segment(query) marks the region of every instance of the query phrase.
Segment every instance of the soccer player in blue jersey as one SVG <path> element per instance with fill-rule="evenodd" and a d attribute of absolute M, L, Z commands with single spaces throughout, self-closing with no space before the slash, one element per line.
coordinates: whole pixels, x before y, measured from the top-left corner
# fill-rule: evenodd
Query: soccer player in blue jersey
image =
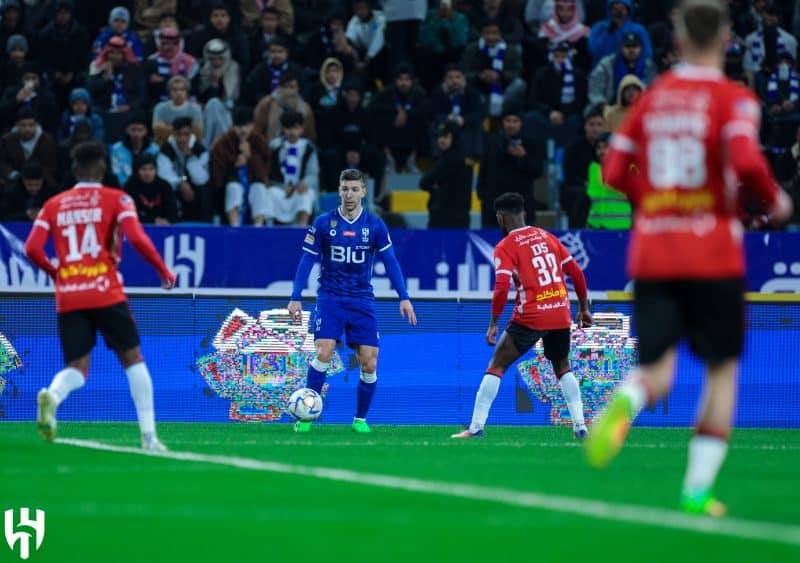
<path fill-rule="evenodd" d="M 315 337 L 315 357 L 309 366 L 306 386 L 320 393 L 338 340 L 345 334 L 346 343 L 355 350 L 360 366 L 360 380 L 357 390 L 357 407 L 352 429 L 360 433 L 372 432 L 365 419 L 377 384 L 378 332 L 371 281 L 374 258 L 379 256 L 400 299 L 400 314 L 412 325 L 416 325 L 416 316 L 407 292 L 400 266 L 395 255 L 387 228 L 383 220 L 362 208 L 362 201 L 366 194 L 365 179 L 360 170 L 346 169 L 340 175 L 339 193 L 341 202 L 337 209 L 321 215 L 316 219 L 306 234 L 288 308 L 294 323 L 300 323 L 302 318 L 301 294 L 313 265 L 318 258 L 321 262 L 318 295 L 312 330 Z M 295 426 L 296 432 L 310 432 L 311 422 L 298 422 Z"/>

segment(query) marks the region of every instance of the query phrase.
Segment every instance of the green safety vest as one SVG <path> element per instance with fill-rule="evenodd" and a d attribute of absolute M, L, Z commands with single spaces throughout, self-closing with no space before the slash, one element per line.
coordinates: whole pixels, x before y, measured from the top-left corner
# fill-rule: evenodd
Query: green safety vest
<path fill-rule="evenodd" d="M 631 206 L 624 194 L 604 184 L 602 177 L 602 169 L 600 163 L 592 162 L 589 168 L 587 193 L 591 201 L 591 205 L 587 223 L 590 228 L 616 230 L 631 229 Z"/>

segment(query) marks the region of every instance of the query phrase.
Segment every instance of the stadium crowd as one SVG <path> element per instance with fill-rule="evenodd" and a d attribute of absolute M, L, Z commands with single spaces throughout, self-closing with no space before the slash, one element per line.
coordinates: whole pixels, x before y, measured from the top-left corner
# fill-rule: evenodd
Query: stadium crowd
<path fill-rule="evenodd" d="M 306 225 L 315 212 L 319 193 L 336 190 L 341 168 L 359 168 L 375 181 L 377 202 L 386 206 L 386 173 L 420 173 L 419 187 L 429 192 L 430 227 L 468 228 L 473 183 L 483 206 L 482 225 L 495 226 L 492 200 L 501 193 L 514 190 L 524 196 L 529 220 L 547 205 L 534 197 L 534 182 L 545 173 L 547 141 L 552 139 L 561 168 L 559 201 L 571 228 L 629 228 L 630 208 L 621 195 L 604 185 L 600 164 L 612 133 L 637 97 L 665 70 L 678 62 L 670 16 L 676 0 L 171 0 L 0 0 L 0 219 L 32 222 L 46 198 L 73 185 L 70 151 L 80 141 L 93 137 L 105 142 L 109 167 L 104 184 L 124 188 L 135 200 L 141 221 L 160 224 L 179 222 L 272 225 Z M 728 0 L 734 20 L 733 37 L 727 49 L 725 73 L 755 90 L 763 104 L 761 139 L 764 151 L 800 211 L 800 74 L 796 62 L 800 21 L 800 0 Z"/>

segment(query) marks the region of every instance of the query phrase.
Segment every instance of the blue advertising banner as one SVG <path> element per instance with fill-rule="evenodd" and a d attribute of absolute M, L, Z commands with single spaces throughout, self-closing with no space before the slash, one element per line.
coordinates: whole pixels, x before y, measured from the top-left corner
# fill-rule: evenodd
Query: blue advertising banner
<path fill-rule="evenodd" d="M 218 288 L 263 289 L 269 295 L 289 295 L 299 255 L 304 230 L 297 228 L 158 227 L 150 226 L 145 228 L 168 265 L 178 274 L 178 288 Z M 392 230 L 391 235 L 412 296 L 436 296 L 487 297 L 493 285 L 493 247 L 501 238 L 500 231 Z M 800 293 L 800 233 L 747 233 L 748 289 L 755 292 Z M 574 231 L 557 233 L 584 271 L 591 291 L 617 291 L 627 289 L 629 281 L 625 275 L 625 261 L 628 233 L 624 231 Z M 46 276 L 31 265 L 24 256 L 23 245 L 31 224 L 12 223 L 0 225 L 0 290 L 33 290 L 46 288 L 50 283 Z M 156 275 L 133 250 L 125 245 L 121 270 L 127 287 L 154 287 L 159 284 Z M 393 296 L 383 263 L 376 262 L 373 282 L 378 296 Z M 314 294 L 318 270 L 313 270 L 309 278 L 309 296 Z"/>

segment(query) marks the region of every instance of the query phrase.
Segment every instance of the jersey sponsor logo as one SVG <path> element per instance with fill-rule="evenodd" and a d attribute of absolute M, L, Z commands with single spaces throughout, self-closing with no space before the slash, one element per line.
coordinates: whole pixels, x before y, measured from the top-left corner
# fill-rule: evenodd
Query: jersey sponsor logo
<path fill-rule="evenodd" d="M 71 264 L 60 267 L 58 271 L 58 275 L 60 279 L 65 280 L 78 276 L 89 277 L 93 278 L 108 272 L 109 268 L 107 264 L 103 262 L 96 262 L 89 264 Z"/>
<path fill-rule="evenodd" d="M 304 241 L 306 244 L 313 245 L 315 242 L 315 236 L 309 233 L 305 236 Z"/>
<path fill-rule="evenodd" d="M 556 289 L 548 289 L 536 295 L 536 301 L 539 302 L 545 301 L 551 299 L 559 298 L 563 298 L 567 297 L 567 291 L 565 287 L 563 287 Z"/>
<path fill-rule="evenodd" d="M 369 241 L 370 229 L 367 227 L 365 227 L 361 229 L 362 236 L 362 240 L 363 242 L 367 242 Z"/>
<path fill-rule="evenodd" d="M 677 190 L 673 189 L 654 192 L 646 194 L 642 200 L 641 209 L 648 214 L 654 214 L 665 210 L 687 212 L 699 210 L 704 211 L 712 209 L 715 203 L 714 194 L 710 191 L 705 189 L 689 192 L 685 190 Z"/>
<path fill-rule="evenodd" d="M 344 236 L 349 237 L 356 237 L 356 235 L 355 231 L 348 230 L 344 230 L 343 233 Z"/>
<path fill-rule="evenodd" d="M 699 237 L 703 237 L 714 231 L 717 225 L 717 220 L 714 214 L 708 213 L 703 213 L 690 216 L 685 216 L 671 215 L 652 217 L 641 217 L 637 222 L 636 228 L 638 232 L 650 235 L 656 235 L 664 233 L 691 233 Z"/>
<path fill-rule="evenodd" d="M 555 301 L 557 302 L 545 303 L 538 303 L 535 308 L 539 311 L 543 311 L 559 309 L 569 306 L 567 301 Z"/>
<path fill-rule="evenodd" d="M 57 212 L 57 226 L 67 226 L 79 224 L 98 223 L 102 220 L 102 208 L 90 208 L 88 209 L 79 209 Z"/>
<path fill-rule="evenodd" d="M 366 251 L 362 250 L 354 250 L 349 247 L 344 247 L 335 245 L 331 245 L 331 261 L 337 263 L 360 264 L 366 262 Z"/>
<path fill-rule="evenodd" d="M 110 285 L 109 279 L 105 276 L 99 276 L 96 278 L 86 282 L 61 284 L 57 288 L 58 293 L 74 293 L 92 291 L 103 293 L 109 289 Z"/>

